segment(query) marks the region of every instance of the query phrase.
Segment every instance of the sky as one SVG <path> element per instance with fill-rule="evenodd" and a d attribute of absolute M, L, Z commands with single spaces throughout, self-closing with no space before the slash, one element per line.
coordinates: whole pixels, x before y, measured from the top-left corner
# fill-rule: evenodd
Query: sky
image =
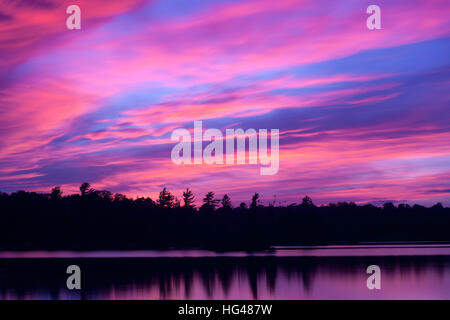
<path fill-rule="evenodd" d="M 214 191 L 219 198 L 226 192 L 235 203 L 249 200 L 254 192 L 259 192 L 263 203 L 291 204 L 308 194 L 316 204 L 344 201 L 379 204 L 386 202 L 432 205 L 438 201 L 450 206 L 450 21 L 450 0 L 333 1 L 313 0 L 228 0 L 126 0 L 114 1 L 0 0 L 0 192 L 21 190 L 47 192 L 54 186 L 61 186 L 64 194 L 76 193 L 81 182 L 87 181 L 96 189 L 104 189 L 129 195 L 155 197 L 164 186 L 179 197 L 186 186 L 193 190 L 198 204 L 206 192 Z M 171 133 L 178 128 L 192 129 L 196 120 L 202 120 L 204 128 L 280 129 L 279 172 L 265 177 L 256 165 L 175 165 L 171 160 Z M 381 30 L 368 30 L 366 7 L 376 3 L 381 9 Z M 66 8 L 73 3 L 81 8 L 81 30 L 68 30 Z"/>

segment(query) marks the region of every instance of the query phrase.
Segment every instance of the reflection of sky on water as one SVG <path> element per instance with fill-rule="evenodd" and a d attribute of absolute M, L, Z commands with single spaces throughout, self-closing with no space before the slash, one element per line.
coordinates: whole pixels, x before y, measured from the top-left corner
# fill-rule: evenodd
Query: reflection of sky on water
<path fill-rule="evenodd" d="M 0 299 L 7 299 L 450 299 L 450 255 L 432 256 L 418 256 L 322 257 L 276 257 L 272 256 L 187 258 L 180 259 L 170 258 L 74 259 L 0 259 Z M 78 264 L 82 271 L 82 291 L 70 291 L 65 288 L 66 275 L 65 270 L 69 264 Z M 367 290 L 366 285 L 366 267 L 372 264 L 380 265 L 382 274 L 382 290 Z"/>

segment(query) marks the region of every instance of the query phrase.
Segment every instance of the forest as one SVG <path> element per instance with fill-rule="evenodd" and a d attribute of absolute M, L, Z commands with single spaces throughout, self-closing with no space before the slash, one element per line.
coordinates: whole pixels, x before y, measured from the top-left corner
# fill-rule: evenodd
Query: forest
<path fill-rule="evenodd" d="M 134 250 L 180 248 L 197 248 L 217 250 L 264 250 L 274 246 L 346 244 L 356 244 L 370 242 L 400 242 L 433 241 L 450 242 L 450 209 L 439 203 L 430 207 L 415 205 L 386 203 L 380 207 L 369 204 L 360 205 L 350 202 L 333 203 L 318 206 L 307 196 L 299 197 L 299 202 L 290 205 L 260 204 L 259 194 L 255 193 L 248 203 L 243 202 L 235 208 L 228 194 L 216 199 L 215 192 L 209 192 L 198 202 L 191 190 L 186 189 L 180 200 L 165 188 L 159 193 L 158 199 L 143 197 L 132 199 L 122 194 L 92 188 L 89 183 L 83 183 L 78 194 L 63 195 L 61 187 L 54 187 L 50 193 L 42 193 L 19 191 L 8 194 L 0 192 L 0 250 Z"/>

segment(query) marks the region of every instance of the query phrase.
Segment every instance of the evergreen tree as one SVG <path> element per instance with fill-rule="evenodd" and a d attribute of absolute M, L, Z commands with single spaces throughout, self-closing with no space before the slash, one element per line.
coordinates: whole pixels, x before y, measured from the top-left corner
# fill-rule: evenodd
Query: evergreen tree
<path fill-rule="evenodd" d="M 315 205 L 313 203 L 312 199 L 310 197 L 306 196 L 302 199 L 301 207 L 308 208 L 314 207 Z"/>
<path fill-rule="evenodd" d="M 184 207 L 189 208 L 193 208 L 195 207 L 194 202 L 195 197 L 194 196 L 191 190 L 190 191 L 188 187 L 183 193 L 183 195 Z"/>
<path fill-rule="evenodd" d="M 221 202 L 222 208 L 225 209 L 232 209 L 232 206 L 230 197 L 226 194 L 225 194 L 222 199 Z"/>
<path fill-rule="evenodd" d="M 160 192 L 159 197 L 157 202 L 159 206 L 166 208 L 170 208 L 174 207 L 174 201 L 175 197 L 164 187 L 162 191 Z"/>
<path fill-rule="evenodd" d="M 204 209 L 211 210 L 215 210 L 217 206 L 217 205 L 220 201 L 218 199 L 214 199 L 215 193 L 213 192 L 208 192 L 203 200 L 203 203 L 202 208 Z"/>

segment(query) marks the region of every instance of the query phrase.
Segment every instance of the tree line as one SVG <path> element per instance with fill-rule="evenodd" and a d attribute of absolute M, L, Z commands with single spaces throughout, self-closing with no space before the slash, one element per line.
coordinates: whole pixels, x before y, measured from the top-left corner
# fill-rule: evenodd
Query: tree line
<path fill-rule="evenodd" d="M 213 191 L 206 193 L 198 207 L 192 190 L 185 189 L 180 200 L 164 187 L 156 200 L 146 197 L 131 198 L 119 193 L 114 194 L 105 190 L 96 190 L 87 182 L 81 185 L 79 194 L 63 195 L 61 187 L 54 187 L 50 193 L 42 193 L 19 191 L 9 194 L 0 192 L 0 250 L 116 250 L 139 249 L 194 248 L 222 250 L 255 250 L 266 249 L 276 245 L 307 245 L 354 244 L 367 242 L 418 241 L 450 241 L 448 229 L 450 222 L 450 209 L 439 203 L 431 207 L 416 205 L 386 203 L 380 207 L 369 204 L 359 205 L 352 202 L 342 202 L 316 206 L 308 196 L 303 197 L 300 203 L 281 205 L 274 203 L 262 206 L 258 192 L 253 195 L 248 206 L 244 201 L 235 208 L 229 196 L 225 194 L 220 200 Z"/>

